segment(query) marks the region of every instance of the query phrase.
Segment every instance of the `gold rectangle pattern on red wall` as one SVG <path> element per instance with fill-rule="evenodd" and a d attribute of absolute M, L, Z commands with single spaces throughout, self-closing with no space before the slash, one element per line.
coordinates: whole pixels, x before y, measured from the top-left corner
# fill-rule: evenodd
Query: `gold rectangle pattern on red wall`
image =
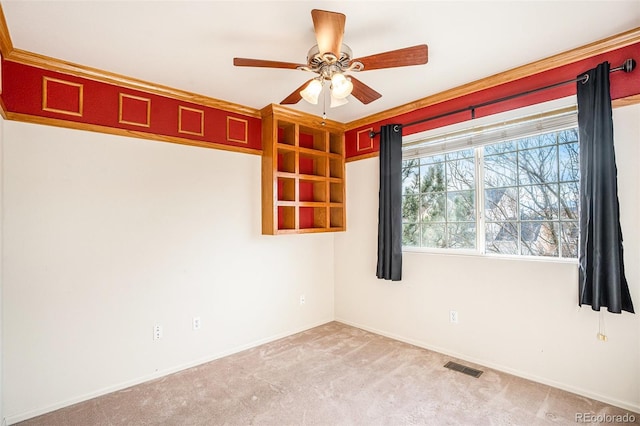
<path fill-rule="evenodd" d="M 151 101 L 150 99 L 123 93 L 119 93 L 119 123 L 145 127 L 150 127 Z"/>
<path fill-rule="evenodd" d="M 356 150 L 359 152 L 364 151 L 368 151 L 373 149 L 373 140 L 370 136 L 370 132 L 372 132 L 374 128 L 370 127 L 371 128 L 364 129 L 357 132 L 357 139 Z"/>
<path fill-rule="evenodd" d="M 44 76 L 42 82 L 42 110 L 46 111 L 75 116 L 82 116 L 83 112 L 83 85 L 80 84 Z"/>
<path fill-rule="evenodd" d="M 178 111 L 179 111 L 178 130 L 179 133 L 199 136 L 204 136 L 204 111 L 180 105 Z"/>
<path fill-rule="evenodd" d="M 231 142 L 244 143 L 248 143 L 248 121 L 243 119 L 227 116 L 227 120 L 226 124 L 227 128 L 227 140 Z"/>

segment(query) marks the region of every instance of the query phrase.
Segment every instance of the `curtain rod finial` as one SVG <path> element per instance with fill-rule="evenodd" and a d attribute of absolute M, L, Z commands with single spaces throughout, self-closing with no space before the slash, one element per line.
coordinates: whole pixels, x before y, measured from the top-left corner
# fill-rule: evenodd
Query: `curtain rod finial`
<path fill-rule="evenodd" d="M 627 73 L 632 71 L 634 70 L 636 66 L 636 62 L 634 59 L 630 58 L 624 62 L 622 69 L 623 67 L 623 71 Z"/>

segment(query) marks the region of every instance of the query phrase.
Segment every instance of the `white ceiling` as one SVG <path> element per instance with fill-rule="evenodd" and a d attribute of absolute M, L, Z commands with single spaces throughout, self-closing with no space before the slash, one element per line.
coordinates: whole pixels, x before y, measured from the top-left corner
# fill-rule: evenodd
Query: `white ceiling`
<path fill-rule="evenodd" d="M 358 57 L 425 43 L 429 45 L 429 63 L 425 65 L 365 72 L 356 75 L 359 79 L 382 94 L 382 98 L 366 106 L 351 96 L 348 105 L 326 110 L 329 119 L 348 122 L 635 28 L 640 26 L 640 0 L 616 1 L 315 1 L 308 0 L 288 1 L 158 1 L 146 0 L 124 1 L 60 1 L 2 0 L 2 5 L 14 47 L 59 59 L 207 96 L 257 108 L 279 102 L 313 75 L 298 70 L 233 67 L 233 56 L 305 63 L 307 51 L 315 42 L 310 11 L 314 8 L 341 12 L 347 15 L 344 41 Z M 322 115 L 323 105 L 309 105 L 304 100 L 292 107 L 317 115 Z"/>

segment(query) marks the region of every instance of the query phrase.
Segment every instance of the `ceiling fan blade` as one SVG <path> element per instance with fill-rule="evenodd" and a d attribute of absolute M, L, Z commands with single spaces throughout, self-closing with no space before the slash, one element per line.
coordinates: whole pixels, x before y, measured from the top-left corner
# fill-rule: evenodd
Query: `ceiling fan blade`
<path fill-rule="evenodd" d="M 351 94 L 361 102 L 366 105 L 380 98 L 382 95 L 370 87 L 358 80 L 354 77 L 350 76 L 351 81 L 353 85 L 353 89 Z"/>
<path fill-rule="evenodd" d="M 340 50 L 342 43 L 346 18 L 344 14 L 316 9 L 312 9 L 311 13 L 313 21 L 316 38 L 320 54 L 331 53 L 338 58 L 340 57 Z"/>
<path fill-rule="evenodd" d="M 303 67 L 306 65 L 293 63 L 276 61 L 255 59 L 245 58 L 234 58 L 232 63 L 236 66 L 260 67 L 273 68 L 296 69 L 299 67 Z"/>
<path fill-rule="evenodd" d="M 310 79 L 304 83 L 289 95 L 282 101 L 281 100 L 280 104 L 295 104 L 299 102 L 302 98 L 300 92 L 314 79 Z"/>
<path fill-rule="evenodd" d="M 363 71 L 387 68 L 426 64 L 428 61 L 428 48 L 426 44 L 423 44 L 405 48 L 354 59 L 352 61 L 356 61 L 361 62 L 364 66 Z"/>

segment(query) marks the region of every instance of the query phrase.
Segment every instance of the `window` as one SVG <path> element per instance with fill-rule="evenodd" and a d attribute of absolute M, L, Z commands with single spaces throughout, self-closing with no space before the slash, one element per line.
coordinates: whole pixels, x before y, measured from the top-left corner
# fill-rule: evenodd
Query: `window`
<path fill-rule="evenodd" d="M 446 154 L 407 160 L 403 163 L 403 245 L 445 248 L 476 248 L 476 209 L 475 194 L 476 180 L 474 150 L 463 150 Z"/>
<path fill-rule="evenodd" d="M 507 140 L 492 144 L 486 141 L 471 148 L 442 152 L 442 144 L 420 144 L 420 149 L 412 148 L 405 150 L 402 169 L 403 187 L 403 246 L 445 249 L 463 249 L 492 254 L 577 258 L 578 252 L 579 165 L 577 127 L 563 129 Z M 448 141 L 451 146 L 470 145 Z"/>

